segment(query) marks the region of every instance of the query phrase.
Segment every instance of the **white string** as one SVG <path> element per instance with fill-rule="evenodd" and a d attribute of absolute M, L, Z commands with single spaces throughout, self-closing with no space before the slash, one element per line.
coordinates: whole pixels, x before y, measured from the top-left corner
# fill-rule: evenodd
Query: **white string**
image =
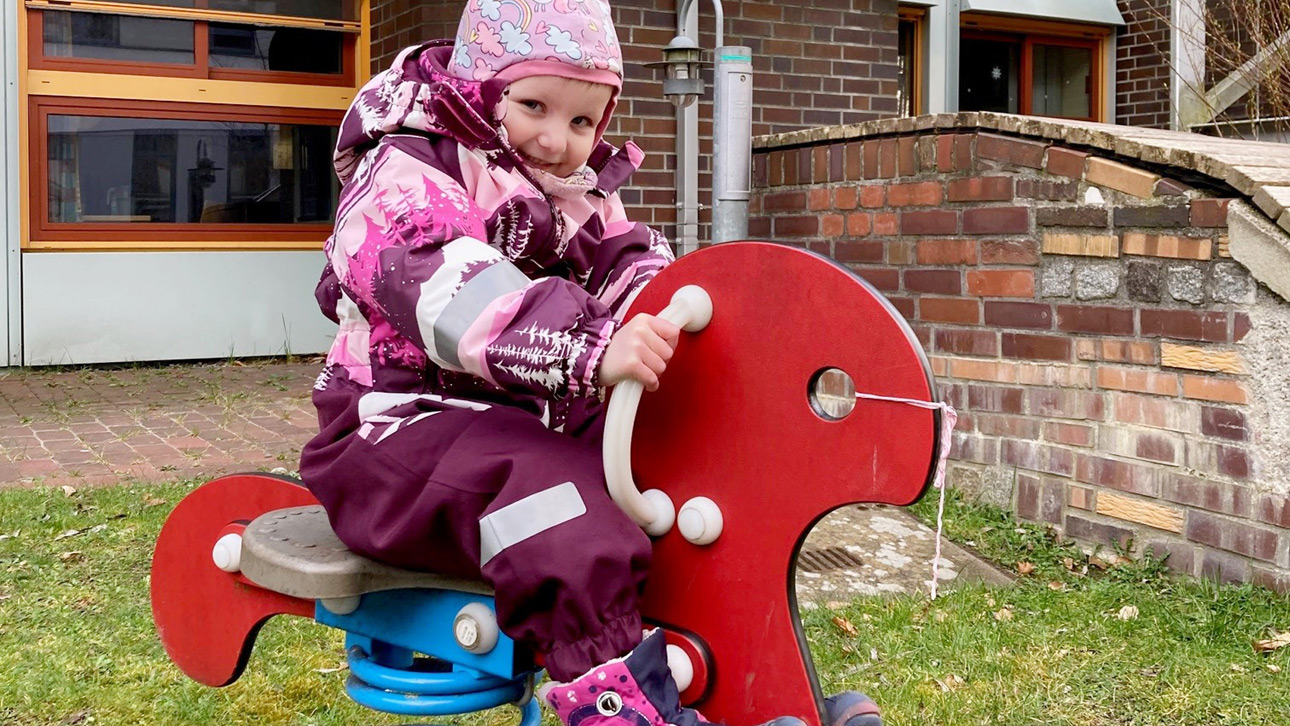
<path fill-rule="evenodd" d="M 894 402 L 942 412 L 939 436 L 939 451 L 933 483 L 939 491 L 934 559 L 932 565 L 932 578 L 930 588 L 930 596 L 933 601 L 938 597 L 939 570 L 942 548 L 943 517 L 946 492 L 945 481 L 946 465 L 952 440 L 952 433 L 958 417 L 957 412 L 951 405 L 945 402 L 931 402 L 856 392 L 856 398 L 861 399 Z"/>

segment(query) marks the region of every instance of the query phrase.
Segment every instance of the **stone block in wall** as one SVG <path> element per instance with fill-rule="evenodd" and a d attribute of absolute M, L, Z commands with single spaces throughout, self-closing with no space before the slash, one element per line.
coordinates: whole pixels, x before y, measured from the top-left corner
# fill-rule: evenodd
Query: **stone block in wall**
<path fill-rule="evenodd" d="M 1156 529 L 1178 533 L 1183 533 L 1184 514 L 1181 509 L 1166 506 L 1153 502 L 1126 496 L 1111 492 L 1105 492 L 1098 496 L 1095 512 L 1099 514 L 1108 517 L 1144 525 Z"/>
<path fill-rule="evenodd" d="M 1218 350 L 1161 341 L 1161 366 L 1165 367 L 1243 375 L 1248 372 L 1240 353 L 1234 350 Z"/>
<path fill-rule="evenodd" d="M 1118 238 L 1113 235 L 1106 235 L 1044 231 L 1042 238 L 1042 251 L 1046 254 L 1053 254 L 1098 257 L 1119 257 L 1120 247 Z"/>
<path fill-rule="evenodd" d="M 1098 451 L 1128 458 L 1154 462 L 1176 467 L 1181 462 L 1184 443 L 1181 435 L 1156 429 L 1121 426 L 1103 425 L 1098 430 Z"/>
<path fill-rule="evenodd" d="M 1046 477 L 1042 479 L 1034 476 L 1019 474 L 1017 480 L 1016 511 L 1019 515 L 1030 520 L 1057 524 L 1061 523 L 1064 495 L 1064 486 L 1062 481 Z"/>
<path fill-rule="evenodd" d="M 1080 300 L 1096 300 L 1114 298 L 1118 293 L 1121 279 L 1119 264 L 1086 264 L 1077 266 L 1075 273 L 1075 297 Z"/>
<path fill-rule="evenodd" d="M 1204 435 L 1240 442 L 1250 441 L 1251 433 L 1247 418 L 1241 410 L 1207 405 L 1201 407 L 1201 431 Z M 1285 526 L 1290 527 L 1290 522 Z"/>
<path fill-rule="evenodd" d="M 1157 361 L 1157 347 L 1154 343 L 1143 341 L 1132 341 L 1108 339 L 1094 340 L 1082 339 L 1077 342 L 1077 357 L 1081 360 L 1095 360 L 1146 365 L 1154 365 Z"/>
<path fill-rule="evenodd" d="M 1067 490 L 1067 506 L 1091 512 L 1095 504 L 1095 494 L 1094 490 L 1078 486 L 1068 485 Z"/>
<path fill-rule="evenodd" d="M 1074 260 L 1063 258 L 1045 258 L 1042 263 L 1040 281 L 1040 287 L 1041 295 L 1046 298 L 1067 297 L 1072 296 L 1074 288 L 1073 277 L 1075 266 Z"/>
<path fill-rule="evenodd" d="M 1290 529 L 1290 497 L 1271 494 L 1260 495 L 1255 511 L 1255 515 L 1259 521 L 1279 527 Z"/>
<path fill-rule="evenodd" d="M 1087 160 L 1085 179 L 1090 183 L 1109 188 L 1144 199 L 1151 198 L 1154 193 L 1154 187 L 1159 178 L 1156 174 L 1117 162 L 1097 157 L 1092 157 Z"/>
<path fill-rule="evenodd" d="M 1159 480 L 1160 467 L 1107 458 L 1096 453 L 1089 454 L 1079 453 L 1077 457 L 1075 479 L 1084 483 L 1158 499 L 1160 488 Z"/>
<path fill-rule="evenodd" d="M 1253 461 L 1250 451 L 1243 447 L 1216 443 L 1200 440 L 1189 440 L 1185 448 L 1184 466 L 1203 474 L 1216 474 L 1237 481 L 1249 481 L 1253 474 Z"/>
<path fill-rule="evenodd" d="M 1190 303 L 1196 305 L 1201 304 L 1205 298 L 1205 272 L 1194 266 L 1184 266 L 1172 265 L 1167 267 L 1165 276 L 1166 288 L 1171 298 L 1177 301 Z"/>
<path fill-rule="evenodd" d="M 1127 293 L 1130 299 L 1137 302 L 1160 303 L 1163 289 L 1162 280 L 1162 266 L 1159 262 L 1144 260 L 1129 260 L 1125 276 L 1125 282 Z"/>
<path fill-rule="evenodd" d="M 1209 281 L 1208 292 L 1211 298 L 1216 302 L 1222 303 L 1253 304 L 1256 299 L 1256 284 L 1245 267 L 1239 263 L 1220 262 L 1213 264 L 1212 275 Z"/>

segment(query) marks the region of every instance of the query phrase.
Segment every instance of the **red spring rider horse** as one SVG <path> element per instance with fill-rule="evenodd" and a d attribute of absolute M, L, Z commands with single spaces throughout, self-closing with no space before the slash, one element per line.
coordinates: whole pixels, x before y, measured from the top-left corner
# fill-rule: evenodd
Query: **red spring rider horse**
<path fill-rule="evenodd" d="M 911 404 L 934 402 L 933 381 L 921 348 L 904 320 L 879 293 L 844 267 L 802 249 L 752 242 L 712 246 L 676 261 L 645 288 L 627 315 L 657 311 L 686 329 L 659 391 L 642 397 L 639 383 L 620 383 L 610 400 L 605 439 L 606 473 L 612 496 L 656 541 L 642 615 L 668 634 L 669 661 L 685 702 L 719 723 L 746 724 L 792 714 L 815 726 L 825 722 L 823 702 L 797 612 L 793 583 L 795 557 L 810 528 L 831 509 L 857 502 L 908 504 L 918 498 L 930 482 L 938 456 L 940 412 Z M 210 686 L 231 684 L 244 668 L 259 627 L 274 614 L 297 614 L 346 631 L 351 674 L 345 688 L 354 699 L 375 709 L 411 715 L 451 715 L 511 703 L 522 706 L 524 726 L 535 726 L 540 716 L 531 690 L 536 669 L 532 655 L 497 630 L 490 594 L 481 585 L 399 570 L 355 556 L 336 539 L 318 502 L 295 479 L 246 473 L 213 480 L 186 497 L 170 516 L 158 540 L 152 571 L 153 612 L 166 651 L 187 675 Z M 860 398 L 843 400 L 822 390 L 821 379 L 849 379 Z"/>

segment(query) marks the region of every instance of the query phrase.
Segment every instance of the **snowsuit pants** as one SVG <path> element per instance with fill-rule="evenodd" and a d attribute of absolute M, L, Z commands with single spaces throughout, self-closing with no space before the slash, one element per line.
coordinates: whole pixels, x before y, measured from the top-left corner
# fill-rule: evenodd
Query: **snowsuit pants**
<path fill-rule="evenodd" d="M 613 503 L 606 490 L 600 447 L 603 417 L 579 437 L 549 430 L 533 414 L 503 405 L 473 411 L 423 399 L 384 412 L 377 423 L 359 421 L 358 399 L 362 390 L 344 380 L 314 393 L 322 430 L 303 450 L 300 476 L 326 509 L 337 536 L 355 552 L 397 566 L 483 581 L 494 589 L 499 624 L 504 633 L 544 653 L 546 670 L 558 681 L 570 681 L 595 666 L 627 653 L 641 641 L 642 631 L 639 602 L 651 554 L 649 538 Z"/>

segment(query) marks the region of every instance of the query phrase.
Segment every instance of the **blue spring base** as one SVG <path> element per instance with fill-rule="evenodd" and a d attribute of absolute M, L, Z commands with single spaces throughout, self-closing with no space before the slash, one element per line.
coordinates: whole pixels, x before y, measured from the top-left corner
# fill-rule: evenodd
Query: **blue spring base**
<path fill-rule="evenodd" d="M 521 708 L 520 726 L 540 726 L 540 709 L 530 690 L 539 673 L 517 652 L 514 642 L 502 633 L 492 650 L 480 655 L 463 650 L 453 638 L 453 618 L 466 604 L 479 603 L 493 609 L 492 598 L 478 594 L 440 590 L 399 590 L 364 594 L 357 609 L 343 614 L 331 613 L 320 600 L 315 615 L 316 621 L 344 631 L 350 675 L 345 685 L 348 695 L 360 705 L 379 711 L 406 716 L 444 716 L 471 713 L 510 704 Z"/>
<path fill-rule="evenodd" d="M 434 658 L 413 658 L 410 651 L 352 634 L 347 637 L 347 659 L 351 674 L 345 685 L 347 693 L 357 703 L 374 710 L 406 716 L 442 716 L 469 713 L 517 703 L 529 695 L 521 707 L 520 726 L 538 726 L 541 717 L 539 705 L 529 692 L 531 675 L 508 680 Z"/>

